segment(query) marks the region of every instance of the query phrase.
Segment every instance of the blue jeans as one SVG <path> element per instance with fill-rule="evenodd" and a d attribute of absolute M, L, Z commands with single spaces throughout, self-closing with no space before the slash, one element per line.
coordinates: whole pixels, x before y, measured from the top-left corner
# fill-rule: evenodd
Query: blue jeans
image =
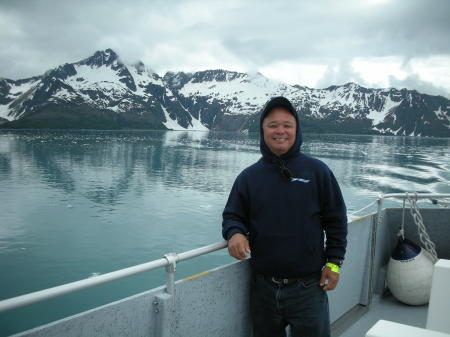
<path fill-rule="evenodd" d="M 282 337 L 286 336 L 285 331 L 287 325 L 290 325 L 292 337 L 330 337 L 330 325 L 328 299 L 326 292 L 319 286 L 320 274 L 319 275 L 291 283 L 287 285 L 278 285 L 261 275 L 255 275 L 252 277 L 251 290 L 251 312 L 252 316 L 254 337 Z"/>

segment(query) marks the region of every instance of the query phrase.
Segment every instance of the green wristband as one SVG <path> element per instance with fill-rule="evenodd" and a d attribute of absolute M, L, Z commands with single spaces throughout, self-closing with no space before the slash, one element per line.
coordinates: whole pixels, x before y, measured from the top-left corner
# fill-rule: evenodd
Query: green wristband
<path fill-rule="evenodd" d="M 332 272 L 334 272 L 338 274 L 340 274 L 340 267 L 335 264 L 331 263 L 332 262 L 327 262 L 325 266 L 330 268 Z"/>

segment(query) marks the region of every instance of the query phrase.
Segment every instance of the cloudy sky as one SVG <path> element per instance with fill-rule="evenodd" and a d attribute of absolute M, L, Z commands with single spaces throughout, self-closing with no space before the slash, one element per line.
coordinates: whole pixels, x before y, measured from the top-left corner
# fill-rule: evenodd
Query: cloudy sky
<path fill-rule="evenodd" d="M 176 0 L 114 1 L 0 0 L 0 77 L 18 79 L 40 74 L 53 67 L 68 62 L 74 62 L 92 55 L 96 50 L 113 48 L 126 63 L 140 60 L 162 76 L 167 71 L 193 71 L 217 68 L 248 72 L 258 71 L 268 77 L 289 83 L 319 88 L 351 81 L 370 87 L 408 87 L 425 93 L 444 95 L 450 99 L 450 0 L 333 0 L 297 1 L 237 0 L 207 1 Z"/>

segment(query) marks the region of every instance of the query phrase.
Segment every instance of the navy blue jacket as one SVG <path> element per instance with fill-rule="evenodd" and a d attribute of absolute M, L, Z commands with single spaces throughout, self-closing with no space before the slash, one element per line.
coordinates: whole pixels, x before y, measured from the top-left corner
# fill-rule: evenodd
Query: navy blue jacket
<path fill-rule="evenodd" d="M 277 277 L 288 278 L 299 277 L 306 274 L 320 271 L 328 258 L 333 257 L 343 259 L 346 251 L 347 220 L 345 204 L 338 184 L 331 170 L 322 162 L 300 152 L 302 136 L 296 111 L 288 100 L 282 97 L 277 97 L 268 102 L 262 113 L 260 123 L 260 148 L 263 156 L 259 161 L 245 169 L 236 178 L 223 213 L 223 236 L 227 241 L 235 232 L 248 235 L 251 251 L 251 264 L 254 272 Z M 275 107 L 284 107 L 293 114 L 297 122 L 297 132 L 295 142 L 288 152 L 278 157 L 272 153 L 265 143 L 263 137 L 262 122 L 266 115 Z M 290 170 L 294 179 L 289 180 L 280 173 L 283 165 Z M 326 235 L 326 244 L 324 248 L 324 231 Z"/>

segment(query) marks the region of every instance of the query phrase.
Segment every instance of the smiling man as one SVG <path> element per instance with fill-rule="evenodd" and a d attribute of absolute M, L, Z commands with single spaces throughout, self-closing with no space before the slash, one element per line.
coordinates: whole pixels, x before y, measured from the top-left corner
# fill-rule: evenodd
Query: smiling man
<path fill-rule="evenodd" d="M 265 142 L 273 154 L 279 156 L 287 152 L 291 148 L 295 141 L 296 137 L 296 120 L 292 114 L 283 108 L 273 108 L 271 111 L 263 121 L 263 133 Z"/>
<path fill-rule="evenodd" d="M 251 255 L 252 281 L 250 294 L 254 337 L 272 337 L 285 336 L 285 327 L 290 324 L 292 336 L 315 337 L 330 336 L 330 327 L 328 301 L 326 292 L 335 288 L 338 282 L 340 269 L 345 254 L 347 229 L 346 207 L 337 182 L 331 170 L 322 162 L 300 152 L 302 137 L 298 116 L 290 101 L 283 97 L 275 97 L 268 102 L 262 111 L 260 123 L 260 147 L 262 158 L 239 174 L 235 181 L 223 213 L 223 236 L 228 242 L 229 255 L 241 260 Z"/>

